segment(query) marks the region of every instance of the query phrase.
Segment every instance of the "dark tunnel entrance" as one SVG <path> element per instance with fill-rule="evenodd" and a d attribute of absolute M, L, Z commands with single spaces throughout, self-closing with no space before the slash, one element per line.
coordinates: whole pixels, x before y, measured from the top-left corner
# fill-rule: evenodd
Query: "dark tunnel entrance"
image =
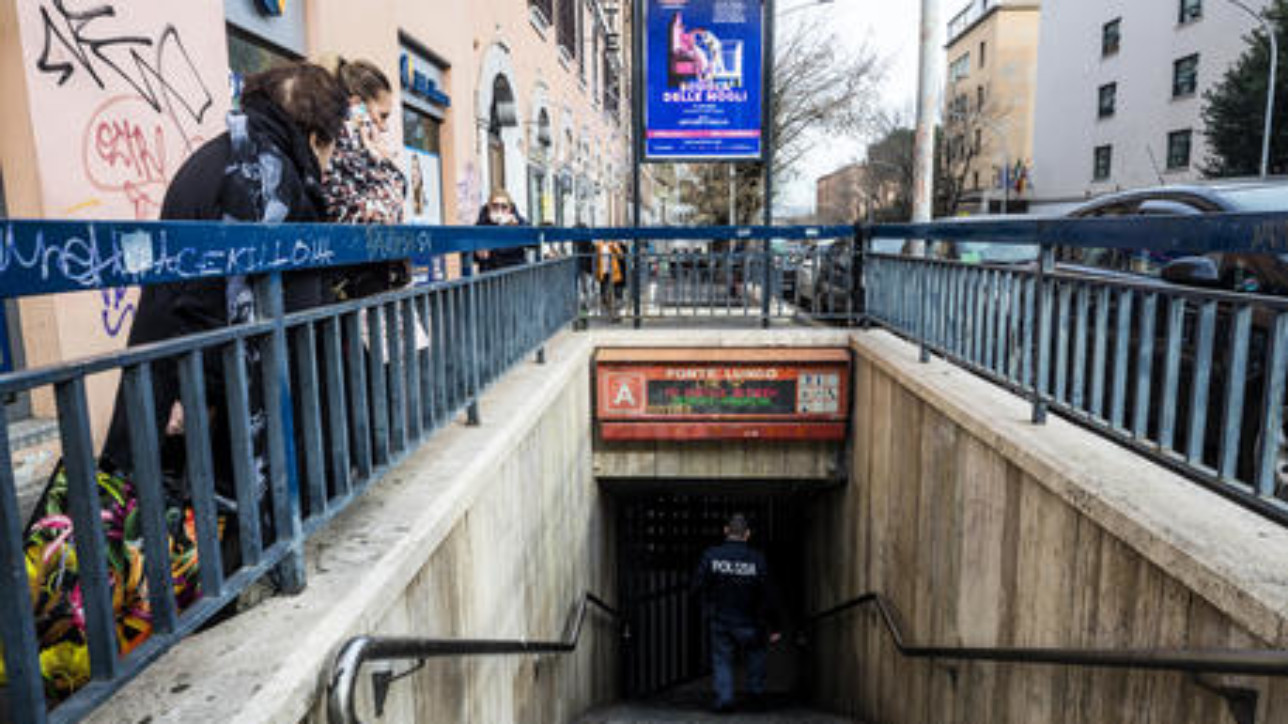
<path fill-rule="evenodd" d="M 807 496 L 806 491 L 767 492 L 706 485 L 669 483 L 666 489 L 635 493 L 616 488 L 618 573 L 617 589 L 629 634 L 622 647 L 622 692 L 628 700 L 652 697 L 699 681 L 711 674 L 709 647 L 700 600 L 690 592 L 691 579 L 704 549 L 723 540 L 723 526 L 734 513 L 746 514 L 752 529 L 751 545 L 764 552 L 785 610 L 784 641 L 770 647 L 768 692 L 778 698 L 788 698 L 796 691 L 800 668 L 789 627 L 802 616 L 804 586 Z"/>

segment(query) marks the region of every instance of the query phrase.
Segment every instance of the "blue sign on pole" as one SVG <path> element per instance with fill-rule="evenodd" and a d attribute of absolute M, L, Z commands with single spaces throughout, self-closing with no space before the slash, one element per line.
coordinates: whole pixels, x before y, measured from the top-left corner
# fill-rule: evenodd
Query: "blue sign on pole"
<path fill-rule="evenodd" d="M 763 0 L 647 0 L 645 7 L 645 92 L 644 147 L 646 160 L 745 160 L 762 158 L 763 92 Z"/>

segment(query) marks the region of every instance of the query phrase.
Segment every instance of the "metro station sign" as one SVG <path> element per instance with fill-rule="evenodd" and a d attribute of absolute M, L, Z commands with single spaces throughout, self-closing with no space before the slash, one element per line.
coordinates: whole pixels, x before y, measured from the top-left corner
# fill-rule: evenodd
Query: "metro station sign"
<path fill-rule="evenodd" d="M 851 365 L 849 350 L 830 348 L 795 348 L 637 349 L 615 348 L 600 350 L 596 358 L 596 408 L 601 437 L 606 440 L 725 440 L 748 439 L 791 440 L 844 440 L 848 418 Z"/>

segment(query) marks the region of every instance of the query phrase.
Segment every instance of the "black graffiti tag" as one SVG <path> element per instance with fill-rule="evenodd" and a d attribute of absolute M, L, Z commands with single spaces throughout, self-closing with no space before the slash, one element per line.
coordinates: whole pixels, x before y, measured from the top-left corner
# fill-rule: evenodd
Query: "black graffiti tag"
<path fill-rule="evenodd" d="M 186 145 L 191 145 L 192 139 L 180 115 L 200 125 L 215 101 L 203 80 L 178 30 L 171 24 L 165 25 L 155 41 L 145 36 L 121 34 L 96 34 L 91 27 L 96 21 L 116 17 L 116 8 L 109 4 L 78 10 L 69 9 L 65 0 L 52 0 L 53 12 L 43 4 L 40 8 L 43 31 L 43 47 L 35 66 L 39 71 L 56 76 L 58 85 L 62 86 L 80 70 L 101 89 L 107 89 L 105 77 L 116 77 L 125 83 L 156 112 L 168 115 L 175 123 Z"/>

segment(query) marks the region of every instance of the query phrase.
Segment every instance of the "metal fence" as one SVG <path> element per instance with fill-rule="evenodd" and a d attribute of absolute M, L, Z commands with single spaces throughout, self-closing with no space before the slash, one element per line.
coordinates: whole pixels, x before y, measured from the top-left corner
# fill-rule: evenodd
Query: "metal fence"
<path fill-rule="evenodd" d="M 809 318 L 816 321 L 856 322 L 862 317 L 862 296 L 854 263 L 856 231 L 852 226 L 820 226 L 812 227 L 709 227 L 650 229 L 579 229 L 583 241 L 574 245 L 582 275 L 582 311 L 587 318 L 613 321 L 722 322 L 752 321 L 764 324 Z"/>
<path fill-rule="evenodd" d="M 1288 329 L 1286 300 L 1171 285 L 1139 277 L 1076 274 L 1053 264 L 1056 247 L 1150 249 L 1172 253 L 1288 254 L 1288 213 L 1124 220 L 1022 220 L 882 226 L 544 229 L 8 221 L 0 239 L 0 291 L 7 297 L 229 277 L 252 279 L 263 320 L 94 358 L 0 375 L 0 395 L 51 388 L 56 402 L 78 569 L 91 681 L 48 712 L 7 430 L 0 425 L 0 607 L 9 718 L 22 723 L 77 720 L 182 637 L 202 626 L 269 570 L 287 592 L 304 586 L 302 542 L 431 433 L 458 414 L 476 422 L 481 391 L 570 320 L 724 320 L 768 326 L 786 320 L 880 324 L 963 366 L 1033 398 L 1035 422 L 1051 408 L 1287 524 L 1282 464 Z M 87 398 L 86 378 L 120 370 L 130 434 L 151 637 L 125 654 L 119 648 Z M 489 274 L 421 286 L 353 302 L 283 314 L 283 272 L 519 246 L 551 258 Z M 170 586 L 167 491 L 152 377 L 167 364 L 177 372 L 184 414 L 182 496 L 192 515 L 201 596 L 181 606 Z M 1002 266 L 962 263 L 919 254 L 872 254 L 874 239 L 962 241 L 1038 245 L 1038 260 Z M 221 430 L 230 439 L 230 460 L 213 460 L 210 437 Z M 214 470 L 230 467 L 230 495 L 220 495 Z M 254 437 L 256 409 L 263 409 L 263 444 Z M 268 470 L 262 491 L 256 474 L 260 452 Z M 229 539 L 236 541 L 236 556 L 222 556 Z"/>
<path fill-rule="evenodd" d="M 865 260 L 866 308 L 870 319 L 921 343 L 924 359 L 934 352 L 1034 399 L 1033 421 L 1042 422 L 1048 407 L 1282 522 L 1288 522 L 1288 488 L 1284 401 L 1288 362 L 1288 298 L 1238 293 L 1167 283 L 1155 278 L 1056 265 L 1055 250 L 1072 246 L 1195 254 L 1207 252 L 1283 255 L 1288 214 L 1223 214 L 1200 218 L 1048 220 L 873 227 L 870 238 L 928 239 L 1038 244 L 1033 262 L 1007 265 L 971 264 L 934 258 L 924 251 L 916 255 L 869 254 Z"/>
<path fill-rule="evenodd" d="M 56 402 L 77 577 L 71 614 L 84 632 L 90 680 L 48 711 L 37 620 L 30 593 L 29 560 L 5 425 L 0 425 L 0 562 L 3 578 L 4 719 L 17 722 L 76 721 L 171 646 L 207 622 L 267 573 L 287 593 L 304 587 L 303 540 L 343 509 L 437 428 L 460 414 L 477 423 L 481 391 L 577 315 L 575 261 L 553 260 L 283 315 L 283 271 L 536 241 L 536 234 L 463 230 L 426 239 L 424 230 L 341 227 L 256 227 L 239 225 L 10 222 L 0 249 L 0 278 L 5 295 L 37 294 L 127 284 L 169 282 L 234 273 L 252 274 L 261 321 L 125 350 L 119 354 L 0 375 L 0 395 L 51 388 Z M 151 635 L 128 644 L 118 632 L 122 581 L 114 579 L 107 562 L 114 552 L 99 505 L 101 484 L 90 420 L 86 379 L 120 370 L 133 464 L 128 477 L 137 501 L 129 505 L 139 524 L 147 604 L 140 612 Z M 178 486 L 163 473 L 162 426 L 155 413 L 155 375 L 166 366 L 178 376 L 183 413 L 181 482 Z M 166 518 L 177 486 L 191 511 L 200 596 L 178 602 L 172 565 L 173 521 Z M 227 435 L 232 462 L 214 459 L 211 439 Z M 231 469 L 231 494 L 222 495 L 215 471 L 222 466 Z M 256 440 L 260 409 L 266 434 Z"/>

